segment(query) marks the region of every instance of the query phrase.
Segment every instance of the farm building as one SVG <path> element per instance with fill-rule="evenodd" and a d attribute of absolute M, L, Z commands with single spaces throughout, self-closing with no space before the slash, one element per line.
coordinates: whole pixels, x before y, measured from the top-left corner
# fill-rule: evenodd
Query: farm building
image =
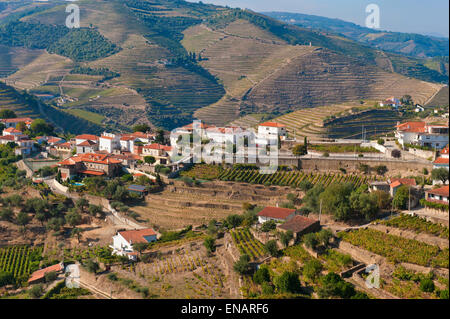
<path fill-rule="evenodd" d="M 274 207 L 266 207 L 258 213 L 258 221 L 259 223 L 263 223 L 272 220 L 276 222 L 283 222 L 295 216 L 297 210 L 293 209 Z"/>
<path fill-rule="evenodd" d="M 157 235 L 155 231 L 150 228 L 145 229 L 122 231 L 117 233 L 113 238 L 113 245 L 109 247 L 113 248 L 113 254 L 124 256 L 128 256 L 128 258 L 132 260 L 136 260 L 137 256 L 133 249 L 133 244 L 140 243 L 148 243 L 153 242 L 157 240 Z"/>
<path fill-rule="evenodd" d="M 140 196 L 144 196 L 147 194 L 147 190 L 145 186 L 132 184 L 133 185 L 129 185 L 127 189 L 129 193 L 135 194 Z"/>
<path fill-rule="evenodd" d="M 389 183 L 382 181 L 374 181 L 369 184 L 369 190 L 370 192 L 375 191 L 383 191 L 389 193 L 390 191 L 390 187 Z"/>
<path fill-rule="evenodd" d="M 426 201 L 443 204 L 449 204 L 449 187 L 448 185 L 436 189 L 430 190 L 425 192 L 425 197 Z"/>
<path fill-rule="evenodd" d="M 305 216 L 297 215 L 277 227 L 281 231 L 285 232 L 290 230 L 293 232 L 295 240 L 299 239 L 302 235 L 304 235 L 308 233 L 315 232 L 320 230 L 320 221 L 313 219 Z"/>
<path fill-rule="evenodd" d="M 45 274 L 52 272 L 55 272 L 59 274 L 63 272 L 64 270 L 64 265 L 61 261 L 61 263 L 38 270 L 32 273 L 28 281 L 28 283 L 34 284 L 43 281 L 45 277 Z"/>

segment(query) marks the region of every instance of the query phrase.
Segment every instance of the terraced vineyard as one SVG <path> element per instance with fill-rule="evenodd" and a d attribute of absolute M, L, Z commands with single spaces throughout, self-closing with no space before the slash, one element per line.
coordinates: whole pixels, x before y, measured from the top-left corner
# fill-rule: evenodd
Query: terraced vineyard
<path fill-rule="evenodd" d="M 302 181 L 307 180 L 313 184 L 322 184 L 325 188 L 332 183 L 352 183 L 357 187 L 363 184 L 376 180 L 374 176 L 334 174 L 333 173 L 323 174 L 306 173 L 302 171 L 279 171 L 274 174 L 260 174 L 258 170 L 235 168 L 222 170 L 222 173 L 218 176 L 218 180 L 229 181 L 245 182 L 253 184 L 260 184 L 268 186 L 274 185 L 298 187 Z"/>
<path fill-rule="evenodd" d="M 0 82 L 0 109 L 9 109 L 15 112 L 18 117 L 26 117 L 37 118 L 39 115 L 39 111 L 36 109 L 34 109 L 28 104 L 23 101 L 21 97 L 16 91 Z"/>
<path fill-rule="evenodd" d="M 29 246 L 8 246 L 10 247 L 0 248 L 0 271 L 4 272 L 8 272 L 12 274 L 16 279 L 30 274 L 30 273 L 38 268 L 39 264 L 38 262 L 40 257 L 42 253 L 43 247 L 37 247 L 33 248 Z"/>
<path fill-rule="evenodd" d="M 349 242 L 354 245 L 370 251 L 377 254 L 385 257 L 391 262 L 396 263 L 407 262 L 423 266 L 427 266 L 449 268 L 449 249 L 439 249 L 439 247 L 430 245 L 416 240 L 408 239 L 371 229 L 359 229 L 348 232 L 340 232 L 339 237 L 345 241 Z"/>
<path fill-rule="evenodd" d="M 257 260 L 265 255 L 264 248 L 263 244 L 254 238 L 248 229 L 239 229 L 231 231 L 231 235 L 234 243 L 239 250 L 241 254 L 245 254 L 249 256 L 253 260 Z"/>

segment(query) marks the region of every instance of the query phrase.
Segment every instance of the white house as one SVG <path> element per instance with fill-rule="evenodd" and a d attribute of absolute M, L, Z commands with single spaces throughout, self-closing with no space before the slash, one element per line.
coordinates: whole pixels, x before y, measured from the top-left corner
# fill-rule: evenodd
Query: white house
<path fill-rule="evenodd" d="M 86 140 L 76 145 L 76 153 L 78 154 L 91 153 L 95 153 L 98 149 L 98 143 L 95 142 L 91 140 Z"/>
<path fill-rule="evenodd" d="M 20 123 L 25 123 L 28 128 L 29 128 L 32 122 L 32 119 L 28 117 L 23 117 L 25 118 L 17 118 L 1 119 L 0 122 L 4 124 L 6 128 L 10 128 L 11 127 L 16 128 L 17 124 Z"/>
<path fill-rule="evenodd" d="M 157 235 L 155 231 L 150 228 L 145 229 L 137 230 L 119 231 L 113 238 L 113 244 L 110 246 L 114 251 L 111 253 L 122 256 L 127 256 L 131 259 L 136 260 L 137 258 L 135 253 L 133 249 L 133 244 L 140 243 L 148 243 L 153 242 L 157 240 Z"/>
<path fill-rule="evenodd" d="M 399 143 L 403 146 L 406 144 L 412 144 L 440 149 L 444 148 L 448 144 L 449 140 L 449 129 L 448 125 L 430 125 L 425 122 L 406 122 L 401 124 L 397 124 L 397 129 L 395 135 Z"/>
<path fill-rule="evenodd" d="M 242 141 L 246 139 L 251 139 L 255 136 L 252 132 L 245 130 L 239 127 L 229 126 L 231 127 L 210 127 L 205 130 L 206 137 L 215 143 L 220 144 L 226 143 L 228 142 L 237 145 L 238 141 Z"/>
<path fill-rule="evenodd" d="M 257 214 L 259 223 L 263 223 L 272 220 L 278 223 L 286 221 L 290 219 L 296 215 L 296 211 L 297 210 L 293 209 L 274 207 L 266 207 Z"/>
<path fill-rule="evenodd" d="M 264 122 L 266 123 L 259 124 L 258 128 L 257 137 L 254 142 L 258 145 L 267 145 L 275 140 L 278 140 L 279 136 L 281 140 L 285 140 L 287 136 L 287 131 L 285 125 L 279 123 L 273 122 Z"/>
<path fill-rule="evenodd" d="M 415 110 L 416 113 L 421 112 L 423 112 L 425 110 L 424 107 L 418 104 L 417 103 Z"/>
<path fill-rule="evenodd" d="M 142 149 L 142 157 L 150 156 L 154 157 L 156 161 L 155 164 L 167 164 L 170 162 L 170 158 L 172 155 L 172 150 L 173 150 L 172 146 L 168 146 L 159 144 L 157 143 L 152 143 L 154 144 L 149 144 L 144 146 Z"/>
<path fill-rule="evenodd" d="M 10 135 L 15 136 L 19 136 L 23 134 L 20 130 L 18 130 L 13 127 L 9 127 L 9 128 L 3 130 L 3 136 L 7 136 Z"/>
<path fill-rule="evenodd" d="M 125 135 L 120 138 L 120 149 L 123 151 L 132 152 L 134 148 L 134 143 L 136 139 L 136 137 L 129 135 Z"/>
<path fill-rule="evenodd" d="M 112 154 L 114 150 L 120 149 L 120 136 L 115 134 L 111 133 L 104 132 L 100 137 L 99 140 L 99 150 L 102 151 L 106 151 Z"/>
<path fill-rule="evenodd" d="M 83 142 L 87 140 L 89 140 L 98 143 L 99 139 L 99 137 L 95 135 L 87 134 L 83 134 L 75 137 L 75 145 L 81 144 Z"/>

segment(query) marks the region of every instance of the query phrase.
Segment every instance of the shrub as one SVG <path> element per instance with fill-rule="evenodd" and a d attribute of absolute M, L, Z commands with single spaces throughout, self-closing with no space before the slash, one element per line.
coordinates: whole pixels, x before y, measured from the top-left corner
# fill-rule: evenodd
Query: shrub
<path fill-rule="evenodd" d="M 39 298 L 43 295 L 44 291 L 42 283 L 37 285 L 33 286 L 28 290 L 28 294 L 31 298 L 35 299 Z"/>
<path fill-rule="evenodd" d="M 299 278 L 297 274 L 293 272 L 291 272 L 285 271 L 284 273 L 275 279 L 275 285 L 277 289 L 281 292 L 290 293 L 296 293 L 300 292 L 301 287 Z"/>
<path fill-rule="evenodd" d="M 264 246 L 265 251 L 270 254 L 270 255 L 274 257 L 278 256 L 278 248 L 277 244 L 275 240 L 269 240 Z"/>
<path fill-rule="evenodd" d="M 241 255 L 239 260 L 233 265 L 233 269 L 238 273 L 242 275 L 247 274 L 249 274 L 251 271 L 250 262 L 250 258 L 248 255 L 244 254 L 245 255 Z"/>
<path fill-rule="evenodd" d="M 270 282 L 270 276 L 268 268 L 266 267 L 261 266 L 254 274 L 253 277 L 253 281 L 257 284 L 262 284 L 265 282 Z"/>
<path fill-rule="evenodd" d="M 420 281 L 420 289 L 424 292 L 428 292 L 430 293 L 434 291 L 435 287 L 434 283 L 431 279 L 427 278 L 425 278 Z"/>
<path fill-rule="evenodd" d="M 55 271 L 50 272 L 46 273 L 45 272 L 44 278 L 46 283 L 52 282 L 57 279 L 58 275 Z"/>
<path fill-rule="evenodd" d="M 263 282 L 261 286 L 262 289 L 262 293 L 265 295 L 269 295 L 273 294 L 274 290 L 274 287 L 268 282 Z"/>

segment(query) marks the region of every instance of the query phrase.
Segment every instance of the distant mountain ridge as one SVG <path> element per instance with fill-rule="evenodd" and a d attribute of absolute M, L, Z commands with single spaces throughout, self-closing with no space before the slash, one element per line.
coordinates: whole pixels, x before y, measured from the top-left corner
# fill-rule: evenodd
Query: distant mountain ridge
<path fill-rule="evenodd" d="M 449 39 L 410 33 L 392 32 L 388 31 L 376 30 L 360 26 L 354 23 L 341 20 L 312 15 L 298 13 L 276 12 L 264 12 L 263 14 L 284 22 L 290 24 L 313 29 L 326 31 L 341 34 L 351 39 L 378 49 L 399 53 L 420 58 L 429 58 L 449 55 Z"/>

